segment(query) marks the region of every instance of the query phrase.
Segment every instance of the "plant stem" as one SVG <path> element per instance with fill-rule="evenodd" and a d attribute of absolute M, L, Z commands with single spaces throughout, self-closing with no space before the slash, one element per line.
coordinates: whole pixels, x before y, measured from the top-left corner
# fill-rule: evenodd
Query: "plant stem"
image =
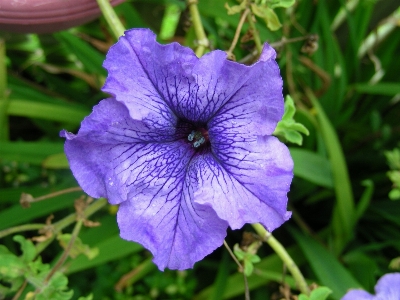
<path fill-rule="evenodd" d="M 230 255 L 238 266 L 240 271 L 241 272 L 242 272 L 244 278 L 245 292 L 245 300 L 250 300 L 250 295 L 247 278 L 242 265 L 238 260 L 234 254 L 225 240 L 224 241 L 224 245 Z"/>
<path fill-rule="evenodd" d="M 82 227 L 83 221 L 83 219 L 79 219 L 76 223 L 72 233 L 71 238 L 61 257 L 60 258 L 44 280 L 44 283 L 47 283 L 56 272 L 64 263 L 67 258 L 69 253 L 72 248 L 79 233 Z"/>
<path fill-rule="evenodd" d="M 191 17 L 197 40 L 198 46 L 195 52 L 198 57 L 200 57 L 204 54 L 205 50 L 209 45 L 209 42 L 206 35 L 202 24 L 200 15 L 197 4 L 197 0 L 187 0 L 187 5 L 188 5 Z"/>
<path fill-rule="evenodd" d="M 247 16 L 247 20 L 252 31 L 255 44 L 259 55 L 261 54 L 263 46 L 262 45 L 259 35 L 259 33 L 255 25 L 252 14 L 248 14 Z"/>
<path fill-rule="evenodd" d="M 114 287 L 114 289 L 118 292 L 122 292 L 123 289 L 129 286 L 131 286 L 136 282 L 141 279 L 150 272 L 156 269 L 155 265 L 152 261 L 152 257 L 147 259 L 128 273 L 122 276 L 121 278 Z"/>
<path fill-rule="evenodd" d="M 118 38 L 124 34 L 125 28 L 116 14 L 114 10 L 109 1 L 110 0 L 97 0 L 97 2 L 102 12 L 102 13 L 106 20 L 115 38 L 118 40 Z"/>
<path fill-rule="evenodd" d="M 53 236 L 60 231 L 76 221 L 77 215 L 78 214 L 74 213 L 69 215 L 63 219 L 53 224 Z M 84 213 L 84 217 L 87 218 L 102 208 L 107 204 L 107 200 L 105 198 L 101 198 L 97 200 L 96 200 L 85 209 L 83 213 Z M 49 239 L 36 245 L 36 251 L 38 255 L 41 252 L 51 243 L 52 239 L 52 238 Z"/>
<path fill-rule="evenodd" d="M 23 231 L 36 230 L 42 229 L 42 228 L 46 226 L 46 224 L 23 224 L 25 225 L 21 225 L 5 229 L 1 231 L 0 232 L 0 238 L 2 238 L 8 235 L 19 232 Z"/>
<path fill-rule="evenodd" d="M 235 35 L 231 45 L 227 53 L 228 58 L 232 56 L 233 51 L 238 41 L 240 34 L 242 28 L 246 18 L 250 11 L 250 9 L 248 8 L 246 9 L 245 9 L 241 17 L 235 33 Z"/>
<path fill-rule="evenodd" d="M 8 132 L 9 130 L 7 110 L 8 105 L 7 94 L 7 75 L 6 60 L 5 41 L 0 38 L 0 141 L 7 141 L 9 136 Z"/>
<path fill-rule="evenodd" d="M 31 194 L 22 193 L 20 198 L 20 202 L 23 207 L 29 207 L 31 202 L 32 203 L 37 202 L 51 198 L 64 194 L 78 191 L 82 191 L 82 187 L 73 187 L 55 192 L 45 195 L 35 198 L 33 198 Z"/>
<path fill-rule="evenodd" d="M 307 282 L 306 281 L 296 264 L 286 250 L 279 241 L 274 238 L 271 233 L 266 230 L 261 224 L 257 223 L 258 224 L 252 224 L 253 227 L 264 242 L 268 243 L 270 246 L 277 254 L 282 260 L 289 270 L 296 282 L 300 291 L 304 294 L 308 296 L 310 293 Z"/>

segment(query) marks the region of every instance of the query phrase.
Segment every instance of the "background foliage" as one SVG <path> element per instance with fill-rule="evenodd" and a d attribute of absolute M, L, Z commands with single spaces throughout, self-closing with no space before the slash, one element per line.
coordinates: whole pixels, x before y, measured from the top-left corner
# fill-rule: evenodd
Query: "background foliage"
<path fill-rule="evenodd" d="M 258 12 L 256 25 L 262 41 L 271 42 L 278 52 L 278 59 L 285 85 L 284 94 L 290 94 L 297 108 L 295 119 L 309 129 L 309 135 L 303 138 L 302 146 L 289 144 L 295 164 L 295 175 L 289 196 L 293 218 L 273 233 L 283 243 L 308 280 L 332 289 L 331 299 L 340 299 L 349 288 L 362 288 L 372 293 L 377 277 L 400 268 L 400 201 L 400 152 L 399 147 L 400 85 L 399 80 L 400 58 L 400 10 L 395 1 L 324 1 L 296 0 L 295 5 L 287 9 L 278 6 L 274 11 L 282 26 L 274 32 L 278 23 L 268 24 Z M 74 200 L 84 196 L 78 189 L 23 207 L 18 203 L 22 192 L 37 197 L 76 186 L 63 153 L 63 141 L 58 134 L 62 128 L 75 132 L 83 118 L 90 113 L 93 105 L 106 96 L 100 90 L 106 75 L 102 65 L 107 50 L 115 41 L 104 19 L 100 18 L 88 24 L 53 34 L 14 34 L 2 32 L 0 38 L 0 206 L 0 298 L 32 298 L 36 289 L 43 289 L 36 299 L 241 299 L 244 293 L 243 275 L 237 271 L 237 266 L 222 247 L 196 265 L 193 270 L 159 272 L 152 263 L 150 254 L 139 245 L 120 239 L 115 219 L 116 207 L 86 206 L 83 199 L 74 206 Z M 115 8 L 126 28 L 148 27 L 158 34 L 160 42 L 176 41 L 195 48 L 196 38 L 185 2 L 176 0 L 127 1 Z M 261 261 L 254 264 L 254 272 L 248 279 L 252 299 L 289 299 L 290 293 L 299 294 L 294 281 L 277 256 L 266 244 L 257 251 Z M 241 14 L 227 14 L 226 0 L 200 0 L 198 4 L 205 29 L 213 49 L 229 50 Z M 248 27 L 246 23 L 242 30 L 241 40 L 233 53 L 238 61 L 251 62 L 254 40 L 245 38 Z M 253 231 L 249 226 L 241 231 L 228 231 L 227 243 L 232 246 L 241 241 L 243 231 Z M 73 243 L 64 264 L 49 278 L 50 273 Z M 75 222 L 75 211 L 87 214 L 92 222 Z M 78 238 L 71 243 L 71 232 L 79 232 Z M 231 9 L 239 2 L 227 1 Z"/>

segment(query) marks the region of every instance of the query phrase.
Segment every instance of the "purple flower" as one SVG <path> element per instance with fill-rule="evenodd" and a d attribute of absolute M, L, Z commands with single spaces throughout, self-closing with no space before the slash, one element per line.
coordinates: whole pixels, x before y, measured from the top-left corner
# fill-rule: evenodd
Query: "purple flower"
<path fill-rule="evenodd" d="M 236 230 L 247 223 L 261 222 L 270 232 L 289 219 L 290 213 L 286 211 L 287 195 L 293 174 L 293 163 L 287 147 L 271 135 L 283 114 L 282 80 L 275 59 L 275 52 L 267 43 L 258 62 L 249 67 L 227 60 L 225 52 L 216 50 L 198 59 L 192 50 L 175 43 L 160 46 L 155 40 L 155 35 L 148 29 L 129 30 L 110 50 L 103 65 L 109 73 L 103 90 L 113 96 L 95 106 L 91 115 L 85 118 L 77 135 L 64 131 L 60 134 L 66 138 L 65 149 L 73 174 L 85 192 L 94 197 L 107 197 L 110 204 L 120 204 L 117 218 L 122 238 L 140 243 L 151 251 L 158 268 L 185 269 L 190 267 L 222 244 L 228 226 Z"/>
<path fill-rule="evenodd" d="M 375 287 L 376 296 L 374 296 L 363 290 L 350 290 L 341 300 L 400 300 L 400 273 L 391 273 L 383 276 L 379 279 Z"/>

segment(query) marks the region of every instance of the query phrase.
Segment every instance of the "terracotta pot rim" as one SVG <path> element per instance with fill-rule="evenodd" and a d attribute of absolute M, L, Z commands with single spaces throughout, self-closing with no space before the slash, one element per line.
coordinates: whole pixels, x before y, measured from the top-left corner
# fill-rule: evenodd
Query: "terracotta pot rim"
<path fill-rule="evenodd" d="M 56 31 L 79 25 L 93 20 L 102 14 L 97 4 L 96 0 L 0 0 L 0 30 L 24 33 L 32 32 L 39 33 L 47 33 Z M 111 0 L 111 4 L 114 6 L 126 1 L 124 0 Z"/>

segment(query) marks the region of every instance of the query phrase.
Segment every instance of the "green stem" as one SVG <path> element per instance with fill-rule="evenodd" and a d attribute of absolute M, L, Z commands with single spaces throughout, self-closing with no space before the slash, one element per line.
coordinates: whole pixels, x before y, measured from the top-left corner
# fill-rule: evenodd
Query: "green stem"
<path fill-rule="evenodd" d="M 253 227 L 264 242 L 268 243 L 270 246 L 277 254 L 282 260 L 286 266 L 289 270 L 295 280 L 298 287 L 301 292 L 302 293 L 308 296 L 310 292 L 308 285 L 305 279 L 294 261 L 280 242 L 273 237 L 271 233 L 266 230 L 262 225 L 257 223 L 258 224 L 252 224 Z"/>
<path fill-rule="evenodd" d="M 144 277 L 150 272 L 151 272 L 156 269 L 155 265 L 152 261 L 152 256 L 144 261 L 134 269 L 128 273 L 123 276 L 114 287 L 116 291 L 121 292 L 125 288 L 132 285 L 143 278 Z"/>
<path fill-rule="evenodd" d="M 7 141 L 9 136 L 8 131 L 9 131 L 7 109 L 8 105 L 7 94 L 7 75 L 6 60 L 5 41 L 0 38 L 0 141 Z"/>
<path fill-rule="evenodd" d="M 69 215 L 63 219 L 53 224 L 53 237 L 59 232 L 68 226 L 76 221 L 77 215 L 78 214 L 74 213 Z M 102 208 L 107 204 L 107 200 L 104 198 L 100 198 L 88 206 L 84 211 L 84 217 L 87 218 Z M 49 239 L 36 245 L 36 249 L 37 253 L 38 254 L 44 250 L 51 242 L 52 238 Z"/>
<path fill-rule="evenodd" d="M 1 231 L 0 232 L 0 238 L 2 238 L 8 235 L 19 232 L 33 230 L 38 230 L 43 228 L 47 225 L 43 224 L 23 224 L 25 225 L 21 225 L 5 229 Z"/>
<path fill-rule="evenodd" d="M 83 221 L 83 219 L 81 219 L 77 221 L 75 226 L 71 235 L 71 238 L 61 257 L 60 258 L 44 280 L 44 283 L 47 283 L 56 272 L 64 263 L 68 257 L 69 253 L 72 248 L 79 233 L 82 227 Z"/>
<path fill-rule="evenodd" d="M 259 56 L 261 54 L 263 46 L 260 39 L 258 30 L 257 29 L 253 20 L 253 16 L 252 14 L 248 14 L 247 16 L 247 20 L 252 31 L 254 40 L 255 42 L 256 48 L 258 52 Z"/>
<path fill-rule="evenodd" d="M 250 13 L 250 9 L 248 8 L 243 12 L 238 25 L 235 33 L 234 38 L 230 47 L 228 51 L 227 52 L 227 57 L 229 58 L 233 56 L 233 52 L 239 39 L 240 33 L 243 26 L 246 18 L 249 13 Z"/>
<path fill-rule="evenodd" d="M 118 40 L 118 38 L 124 34 L 125 28 L 116 14 L 114 10 L 109 1 L 110 0 L 97 0 L 97 2 L 102 12 L 102 13 L 106 20 L 115 38 Z"/>
<path fill-rule="evenodd" d="M 198 57 L 201 57 L 204 53 L 209 44 L 209 42 L 204 30 L 201 20 L 201 19 L 197 4 L 197 0 L 188 0 L 187 2 L 189 9 L 191 17 L 197 40 L 198 46 L 195 52 Z"/>

